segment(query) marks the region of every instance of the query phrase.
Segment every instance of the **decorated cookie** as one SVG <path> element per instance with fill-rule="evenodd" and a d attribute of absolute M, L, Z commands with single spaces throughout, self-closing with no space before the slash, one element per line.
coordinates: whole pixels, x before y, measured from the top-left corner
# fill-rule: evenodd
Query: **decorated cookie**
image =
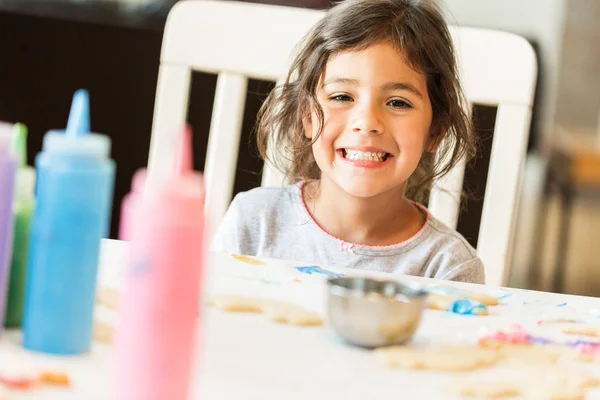
<path fill-rule="evenodd" d="M 265 265 L 266 263 L 262 261 L 246 255 L 243 255 L 233 254 L 232 257 L 238 260 L 247 264 L 260 266 L 261 265 Z"/>

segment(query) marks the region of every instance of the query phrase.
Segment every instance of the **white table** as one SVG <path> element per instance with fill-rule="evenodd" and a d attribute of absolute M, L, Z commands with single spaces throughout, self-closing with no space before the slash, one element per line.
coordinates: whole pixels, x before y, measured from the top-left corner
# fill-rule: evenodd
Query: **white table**
<path fill-rule="evenodd" d="M 376 362 L 369 351 L 342 344 L 327 327 L 299 328 L 274 324 L 258 315 L 229 314 L 207 308 L 199 325 L 198 360 L 193 399 L 227 400 L 314 399 L 388 399 L 392 396 L 405 399 L 452 399 L 443 389 L 443 383 L 455 374 L 390 370 Z M 479 333 L 504 327 L 511 321 L 522 323 L 528 329 L 551 337 L 568 339 L 555 326 L 535 324 L 540 319 L 567 317 L 600 323 L 600 299 L 519 290 L 490 288 L 477 285 L 455 284 L 455 286 L 504 297 L 500 306 L 491 308 L 489 317 L 459 316 L 445 312 L 427 311 L 413 341 L 418 345 L 450 343 L 462 344 L 475 342 Z M 325 276 L 303 274 L 295 269 L 300 263 L 276 261 L 260 266 L 245 264 L 225 254 L 211 254 L 207 292 L 244 294 L 294 301 L 325 315 Z M 0 364 L 8 352 L 17 352 L 36 365 L 44 365 L 68 371 L 73 381 L 72 389 L 41 388 L 30 392 L 14 393 L 13 399 L 109 400 L 110 373 L 113 360 L 112 347 L 95 342 L 91 354 L 80 357 L 64 358 L 29 354 L 18 347 L 18 332 L 10 332 L 3 340 L 0 349 Z M 122 257 L 120 243 L 109 243 L 111 250 L 104 249 L 101 265 L 100 284 L 118 289 L 121 283 Z M 322 267 L 345 274 L 383 276 L 378 273 Z M 111 322 L 115 317 L 111 311 L 99 308 L 96 317 Z M 437 283 L 426 278 L 397 277 L 400 281 L 411 279 L 427 284 Z M 484 372 L 488 374 L 505 374 L 505 367 L 495 367 Z M 591 390 L 587 398 L 600 400 L 600 390 Z M 591 366 L 600 374 L 600 364 Z"/>

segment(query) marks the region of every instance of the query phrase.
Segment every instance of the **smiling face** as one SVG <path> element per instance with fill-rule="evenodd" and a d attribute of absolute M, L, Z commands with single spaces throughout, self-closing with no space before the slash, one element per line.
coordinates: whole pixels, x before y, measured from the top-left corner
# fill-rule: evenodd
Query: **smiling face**
<path fill-rule="evenodd" d="M 392 44 L 386 42 L 373 45 L 361 51 L 342 52 L 330 58 L 326 66 L 317 91 L 317 97 L 323 112 L 323 129 L 312 147 L 315 159 L 321 171 L 322 184 L 332 183 L 352 196 L 367 198 L 392 190 L 403 193 L 405 184 L 416 168 L 425 149 L 432 120 L 432 109 L 427 90 L 426 76 L 407 65 L 402 56 Z M 312 139 L 318 132 L 318 117 L 313 113 L 310 122 L 305 124 L 305 135 Z"/>

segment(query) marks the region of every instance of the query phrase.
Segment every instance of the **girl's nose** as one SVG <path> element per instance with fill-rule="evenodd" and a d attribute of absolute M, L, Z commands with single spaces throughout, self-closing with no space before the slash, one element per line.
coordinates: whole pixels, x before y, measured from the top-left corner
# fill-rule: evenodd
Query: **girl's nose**
<path fill-rule="evenodd" d="M 376 104 L 369 102 L 355 108 L 355 117 L 352 124 L 352 131 L 356 133 L 379 134 L 383 132 L 383 125 L 379 108 Z"/>

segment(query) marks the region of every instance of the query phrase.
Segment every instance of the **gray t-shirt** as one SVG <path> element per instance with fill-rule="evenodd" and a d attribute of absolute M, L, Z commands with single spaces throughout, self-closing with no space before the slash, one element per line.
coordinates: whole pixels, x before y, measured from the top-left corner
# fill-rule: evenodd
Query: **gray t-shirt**
<path fill-rule="evenodd" d="M 324 266 L 334 266 L 428 277 L 437 279 L 478 283 L 484 283 L 484 268 L 475 251 L 461 235 L 434 218 L 427 212 L 427 222 L 419 232 L 406 241 L 390 246 L 367 246 L 349 243 L 334 237 L 322 229 L 312 218 L 305 205 L 301 192 L 301 183 L 280 188 L 257 188 L 237 195 L 231 204 L 214 238 L 211 250 L 223 252 L 297 261 Z"/>

